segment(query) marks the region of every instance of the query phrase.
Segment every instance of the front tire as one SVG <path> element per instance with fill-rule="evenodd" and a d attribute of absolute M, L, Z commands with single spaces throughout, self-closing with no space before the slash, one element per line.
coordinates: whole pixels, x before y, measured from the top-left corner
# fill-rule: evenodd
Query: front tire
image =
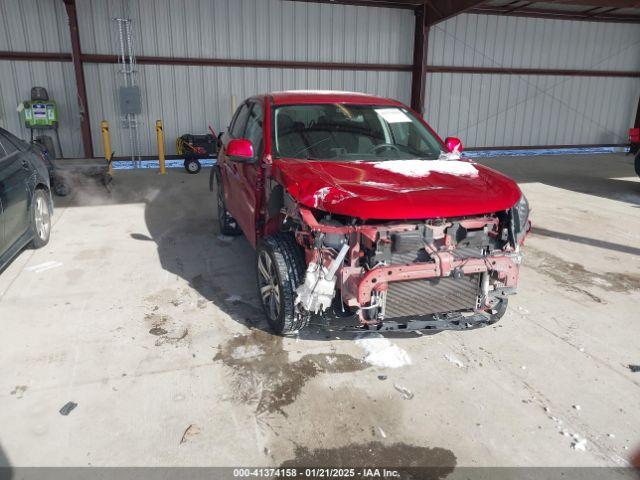
<path fill-rule="evenodd" d="M 638 152 L 635 157 L 634 164 L 636 173 L 640 178 L 640 152 Z"/>
<path fill-rule="evenodd" d="M 258 290 L 269 325 L 274 332 L 281 335 L 292 334 L 307 326 L 309 317 L 298 311 L 295 305 L 296 289 L 303 281 L 305 270 L 304 253 L 291 234 L 282 233 L 262 240 L 258 246 L 257 253 L 257 276 Z"/>
<path fill-rule="evenodd" d="M 50 196 L 46 190 L 42 189 L 37 189 L 34 193 L 31 204 L 30 218 L 33 237 L 31 244 L 32 248 L 38 249 L 43 247 L 48 244 L 51 230 L 51 219 Z"/>

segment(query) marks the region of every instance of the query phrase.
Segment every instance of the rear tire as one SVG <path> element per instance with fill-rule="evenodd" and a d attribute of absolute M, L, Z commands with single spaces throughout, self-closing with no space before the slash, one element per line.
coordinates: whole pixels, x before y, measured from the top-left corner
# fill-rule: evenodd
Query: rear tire
<path fill-rule="evenodd" d="M 258 291 L 270 328 L 276 333 L 282 335 L 293 334 L 307 326 L 310 317 L 298 311 L 295 305 L 296 289 L 302 283 L 305 272 L 304 252 L 301 247 L 297 244 L 293 235 L 282 233 L 262 240 L 258 246 L 257 253 L 257 275 Z"/>
<path fill-rule="evenodd" d="M 50 195 L 45 189 L 37 189 L 32 198 L 30 215 L 31 221 L 31 229 L 33 236 L 31 244 L 32 248 L 36 249 L 41 248 L 48 244 L 51 230 L 51 202 Z"/>
<path fill-rule="evenodd" d="M 214 174 L 217 188 L 216 194 L 217 200 L 217 209 L 219 228 L 221 235 L 235 236 L 240 235 L 242 232 L 238 225 L 237 221 L 233 218 L 226 208 L 224 196 L 224 188 L 221 180 L 219 171 L 216 169 Z"/>
<path fill-rule="evenodd" d="M 636 173 L 640 178 L 640 152 L 638 152 L 635 157 L 634 164 Z"/>

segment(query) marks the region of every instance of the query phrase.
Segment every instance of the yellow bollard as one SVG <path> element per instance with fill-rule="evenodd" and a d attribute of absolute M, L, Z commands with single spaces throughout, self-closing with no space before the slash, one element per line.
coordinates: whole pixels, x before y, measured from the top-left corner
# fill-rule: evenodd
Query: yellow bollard
<path fill-rule="evenodd" d="M 101 123 L 102 139 L 103 137 L 105 159 L 109 162 L 108 167 L 108 174 L 113 176 L 113 170 L 111 161 L 112 153 L 110 141 L 109 125 L 107 121 L 103 120 Z"/>
<path fill-rule="evenodd" d="M 162 120 L 156 120 L 156 130 L 157 136 L 158 150 L 160 170 L 160 174 L 162 175 L 166 174 L 165 161 L 164 136 L 163 138 L 163 125 Z"/>

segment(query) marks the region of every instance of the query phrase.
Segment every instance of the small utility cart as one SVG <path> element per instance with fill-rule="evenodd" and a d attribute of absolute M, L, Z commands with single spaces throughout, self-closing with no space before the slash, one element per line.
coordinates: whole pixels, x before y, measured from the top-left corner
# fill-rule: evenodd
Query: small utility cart
<path fill-rule="evenodd" d="M 217 154 L 218 148 L 217 139 L 212 130 L 212 134 L 187 134 L 183 135 L 176 140 L 176 150 L 178 155 L 184 155 L 184 166 L 186 171 L 191 174 L 198 174 L 202 167 L 199 160 L 214 158 Z"/>

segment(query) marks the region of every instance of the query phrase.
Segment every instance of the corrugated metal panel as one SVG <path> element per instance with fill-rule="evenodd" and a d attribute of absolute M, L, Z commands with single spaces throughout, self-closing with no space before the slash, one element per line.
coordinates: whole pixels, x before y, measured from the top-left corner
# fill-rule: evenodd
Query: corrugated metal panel
<path fill-rule="evenodd" d="M 140 137 L 143 154 L 154 155 L 157 149 L 155 143 L 155 120 L 162 118 L 164 122 L 167 154 L 175 154 L 174 139 L 185 133 L 205 133 L 209 124 L 217 131 L 225 130 L 231 118 L 232 95 L 235 95 L 238 103 L 254 94 L 287 89 L 331 89 L 360 91 L 399 99 L 408 103 L 410 92 L 410 74 L 402 72 L 363 72 L 244 68 L 236 67 L 204 67 L 139 65 L 139 83 L 141 87 L 143 111 L 141 118 Z M 129 150 L 127 131 L 120 128 L 117 107 L 117 65 L 85 65 L 88 96 L 91 100 L 91 124 L 95 127 L 103 118 L 111 123 L 112 148 L 119 155 L 127 155 Z M 97 156 L 104 154 L 99 136 L 94 134 L 94 148 Z"/>
<path fill-rule="evenodd" d="M 476 147 L 520 145 L 524 146 L 613 143 L 625 143 L 628 129 L 633 123 L 640 85 L 637 78 L 624 78 L 494 75 L 437 73 L 427 75 L 426 118 L 442 135 L 455 135 L 461 137 L 466 145 Z M 434 27 L 430 30 L 429 63 L 435 65 L 530 68 L 624 70 L 640 70 L 640 26 L 635 25 L 462 14 Z"/>
<path fill-rule="evenodd" d="M 81 157 L 82 151 L 79 116 L 76 98 L 75 80 L 72 63 L 44 62 L 5 61 L 0 61 L 0 126 L 24 139 L 29 139 L 29 131 L 21 124 L 16 108 L 20 102 L 30 98 L 30 90 L 32 86 L 44 86 L 48 91 L 50 98 L 56 100 L 58 107 L 60 127 L 59 131 L 63 152 L 68 157 Z M 50 136 L 54 132 L 45 132 Z"/>
<path fill-rule="evenodd" d="M 430 28 L 428 62 L 433 65 L 491 67 L 619 70 L 640 70 L 640 25 L 630 24 L 557 20 L 487 15 L 462 14 Z"/>
<path fill-rule="evenodd" d="M 628 129 L 633 123 L 640 90 L 640 81 L 632 78 L 488 75 L 438 73 L 427 75 L 426 120 L 442 135 L 459 136 L 468 147 L 591 144 L 626 143 Z"/>
<path fill-rule="evenodd" d="M 227 58 L 341 62 L 386 63 L 411 63 L 413 43 L 413 12 L 406 10 L 272 0 L 142 0 L 128 2 L 124 0 L 77 0 L 82 47 L 85 53 L 115 54 L 117 37 L 112 18 L 125 15 L 133 19 L 138 55 L 151 56 Z"/>
<path fill-rule="evenodd" d="M 46 0 L 0 0 L 0 50 L 38 52 L 70 52 L 70 41 L 68 32 L 66 12 L 62 1 Z"/>

